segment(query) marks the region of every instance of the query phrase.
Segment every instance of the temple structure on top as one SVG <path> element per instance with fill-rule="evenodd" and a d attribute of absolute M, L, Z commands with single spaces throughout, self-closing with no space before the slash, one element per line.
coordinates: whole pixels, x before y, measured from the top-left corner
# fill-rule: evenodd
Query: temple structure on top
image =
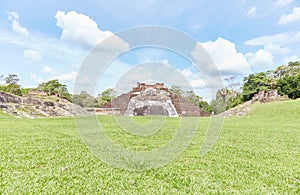
<path fill-rule="evenodd" d="M 210 114 L 205 112 L 191 102 L 187 101 L 182 97 L 178 95 L 172 93 L 169 89 L 164 86 L 164 83 L 149 84 L 143 83 L 138 82 L 136 86 L 132 88 L 132 90 L 113 99 L 111 103 L 105 105 L 103 109 L 111 109 L 114 114 L 129 116 L 135 116 L 158 115 L 164 115 L 172 117 L 183 116 L 209 116 Z"/>

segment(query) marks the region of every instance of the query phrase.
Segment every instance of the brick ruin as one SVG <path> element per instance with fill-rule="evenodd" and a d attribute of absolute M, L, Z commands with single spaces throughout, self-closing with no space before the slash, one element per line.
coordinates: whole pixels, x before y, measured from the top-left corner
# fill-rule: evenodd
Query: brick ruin
<path fill-rule="evenodd" d="M 275 89 L 274 89 L 267 92 L 263 90 L 260 91 L 252 97 L 252 102 L 258 101 L 262 102 L 266 102 L 277 101 L 287 100 L 289 99 L 287 95 L 282 96 L 277 93 L 279 92 Z"/>
<path fill-rule="evenodd" d="M 111 103 L 107 104 L 100 108 L 98 114 L 106 114 L 105 110 L 112 112 L 114 109 L 113 113 L 118 115 L 133 116 L 158 115 L 177 116 L 209 116 L 210 114 L 200 109 L 199 107 L 188 101 L 182 97 L 172 93 L 168 88 L 164 87 L 163 83 L 150 84 L 142 83 L 138 82 L 136 87 L 133 87 L 132 90 L 113 99 Z"/>
<path fill-rule="evenodd" d="M 24 97 L 37 96 L 35 95 L 46 96 L 51 96 L 62 97 L 60 94 L 56 93 L 52 93 L 46 92 L 42 90 L 38 89 L 30 89 L 28 92 L 28 94 L 23 94 Z"/>

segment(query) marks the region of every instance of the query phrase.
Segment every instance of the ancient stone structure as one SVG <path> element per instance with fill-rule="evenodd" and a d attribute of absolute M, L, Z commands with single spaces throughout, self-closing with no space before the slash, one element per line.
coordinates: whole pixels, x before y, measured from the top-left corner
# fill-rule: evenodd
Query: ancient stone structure
<path fill-rule="evenodd" d="M 28 93 L 29 97 L 31 95 L 44 95 L 45 96 L 50 95 L 48 93 L 42 90 L 31 89 L 31 91 L 30 89 Z"/>
<path fill-rule="evenodd" d="M 36 89 L 32 89 L 30 90 L 29 90 L 28 94 L 24 94 L 23 96 L 25 97 L 32 96 L 40 95 L 38 96 L 51 96 L 62 97 L 61 94 L 57 93 L 52 93 L 46 92 L 42 90 Z"/>
<path fill-rule="evenodd" d="M 251 105 L 258 102 L 264 103 L 268 102 L 277 101 L 282 101 L 287 100 L 289 99 L 287 95 L 282 96 L 278 94 L 276 89 L 274 89 L 267 92 L 263 91 L 259 91 L 258 93 L 253 96 L 252 100 L 246 102 L 228 110 L 218 115 L 227 117 L 238 116 L 242 116 L 248 113 L 251 109 Z"/>
<path fill-rule="evenodd" d="M 180 116 L 209 116 L 210 114 L 203 111 L 199 107 L 179 96 L 172 93 L 168 88 L 164 87 L 163 83 L 150 84 L 142 83 L 137 83 L 137 86 L 132 88 L 133 89 L 129 92 L 121 95 L 112 100 L 112 102 L 104 106 L 106 108 L 118 109 L 117 114 L 121 115 L 130 116 L 158 115 L 164 115 L 173 117 Z"/>
<path fill-rule="evenodd" d="M 25 97 L 21 97 L 6 93 L 7 92 L 0 92 L 0 109 L 5 112 L 11 115 L 18 117 L 32 118 L 41 117 L 63 116 L 86 115 L 89 113 L 86 110 L 79 106 L 68 101 L 68 100 L 55 96 L 48 96 L 36 97 L 32 95 Z"/>
<path fill-rule="evenodd" d="M 285 100 L 289 99 L 287 95 L 282 96 L 278 94 L 277 90 L 275 89 L 271 90 L 268 92 L 263 91 L 265 90 L 260 91 L 256 94 L 253 96 L 252 101 L 269 102 L 274 101 L 278 101 Z"/>

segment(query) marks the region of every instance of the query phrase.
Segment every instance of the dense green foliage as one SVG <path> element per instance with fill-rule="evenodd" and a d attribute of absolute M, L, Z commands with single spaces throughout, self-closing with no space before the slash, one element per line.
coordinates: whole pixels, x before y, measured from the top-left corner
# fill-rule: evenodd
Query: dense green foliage
<path fill-rule="evenodd" d="M 44 82 L 38 85 L 37 89 L 47 92 L 50 94 L 58 94 L 62 96 L 64 98 L 70 100 L 72 99 L 72 95 L 68 93 L 67 86 L 63 84 L 62 84 L 57 80 L 59 79 L 55 79 L 53 80 L 49 80 L 51 81 Z"/>
<path fill-rule="evenodd" d="M 280 66 L 274 70 L 267 71 L 254 74 L 250 74 L 249 76 L 244 78 L 244 84 L 242 88 L 243 101 L 250 100 L 254 94 L 261 90 L 269 91 L 271 89 L 278 89 L 279 94 L 284 95 L 288 95 L 290 98 L 295 99 L 300 97 L 300 62 L 291 62 L 287 65 Z"/>
<path fill-rule="evenodd" d="M 35 88 L 21 88 L 22 95 L 23 94 L 28 94 L 30 90 L 33 90 Z"/>
<path fill-rule="evenodd" d="M 15 74 L 9 74 L 9 75 L 5 77 L 3 76 L 1 76 L 1 79 L 4 79 L 5 83 L 4 85 L 0 85 L 0 91 L 4 91 L 12 94 L 20 96 L 22 95 L 21 86 L 18 84 L 19 80 L 18 76 Z"/>
<path fill-rule="evenodd" d="M 277 85 L 278 92 L 283 95 L 288 95 L 289 97 L 290 98 L 295 99 L 300 97 L 300 62 L 291 62 L 287 65 L 289 66 L 284 66 L 278 67 L 278 70 L 276 71 L 278 76 Z"/>
<path fill-rule="evenodd" d="M 288 97 L 294 99 L 295 99 L 300 97 L 300 74 L 296 75 L 298 76 L 286 76 L 277 81 L 277 87 L 279 94 L 286 95 L 290 96 Z"/>
<path fill-rule="evenodd" d="M 81 141 L 72 118 L 19 119 L 11 117 L 0 112 L 0 181 L 0 191 L 4 194 L 300 194 L 300 165 L 299 161 L 300 155 L 300 126 L 299 115 L 300 99 L 297 100 L 254 105 L 250 113 L 243 117 L 226 119 L 223 129 L 215 145 L 206 156 L 200 157 L 198 153 L 211 118 L 200 118 L 199 126 L 196 136 L 189 147 L 171 163 L 166 166 L 154 170 L 133 172 L 119 169 L 106 164 L 93 155 Z M 178 118 L 167 118 L 165 126 L 152 137 L 140 137 L 124 132 L 113 117 L 101 116 L 99 122 L 111 140 L 122 147 L 135 151 L 151 150 L 173 138 L 174 130 L 180 122 Z M 135 117 L 136 121 L 145 124 L 150 119 L 146 117 Z"/>
<path fill-rule="evenodd" d="M 102 106 L 112 101 L 113 98 L 115 98 L 115 93 L 113 89 L 111 88 L 109 88 L 105 90 L 100 94 L 98 95 L 99 103 L 100 106 Z"/>
<path fill-rule="evenodd" d="M 97 98 L 94 97 L 85 91 L 83 91 L 78 95 L 73 95 L 73 101 L 74 103 L 79 105 L 83 107 L 99 107 L 99 101 L 98 103 Z"/>
<path fill-rule="evenodd" d="M 244 82 L 241 88 L 242 92 L 235 91 L 230 87 L 234 84 L 231 83 L 229 86 L 219 90 L 218 91 L 215 98 L 211 101 L 211 108 L 215 113 L 219 113 L 229 109 L 238 105 L 246 101 L 251 100 L 254 95 L 255 94 L 262 90 L 267 92 L 273 89 L 277 89 L 280 95 L 286 95 L 292 99 L 300 98 L 300 62 L 291 62 L 287 65 L 280 66 L 274 70 L 271 70 L 264 72 L 255 73 L 245 77 L 243 81 Z M 225 108 L 223 104 L 226 104 Z"/>
<path fill-rule="evenodd" d="M 254 73 L 249 75 L 244 78 L 242 88 L 241 86 L 242 92 L 232 89 L 239 84 L 233 82 L 234 77 L 225 78 L 225 80 L 229 82 L 228 86 L 218 91 L 215 97 L 210 104 L 205 101 L 192 90 L 185 91 L 178 86 L 171 86 L 170 91 L 177 95 L 180 95 L 189 101 L 200 107 L 202 109 L 207 112 L 213 112 L 217 114 L 229 109 L 249 100 L 257 93 L 262 90 L 267 92 L 272 89 L 277 89 L 279 94 L 284 95 L 288 95 L 289 98 L 295 99 L 300 97 L 300 62 L 290 62 L 289 64 L 280 66 L 274 70 L 270 70 L 265 72 Z M 68 93 L 66 85 L 62 84 L 56 79 L 42 83 L 36 88 L 52 94 L 60 94 L 62 97 L 71 101 L 72 99 L 75 103 L 85 107 L 97 107 L 102 106 L 110 102 L 115 96 L 113 89 L 109 88 L 104 91 L 96 98 L 85 92 L 73 96 Z M 2 76 L 0 78 L 5 81 L 5 85 L 0 85 L 0 91 L 5 91 L 17 95 L 27 94 L 30 88 L 23 88 L 18 84 L 19 80 L 18 76 L 15 74 L 10 74 L 6 77 Z"/>
<path fill-rule="evenodd" d="M 1 75 L 0 80 L 4 80 L 5 85 L 0 85 L 0 91 L 2 91 L 10 93 L 16 95 L 21 96 L 24 94 L 28 94 L 29 90 L 35 89 L 36 88 L 23 88 L 18 84 L 20 80 L 16 74 L 10 74 L 6 77 L 2 76 Z M 44 82 L 38 85 L 36 89 L 41 90 L 50 94 L 58 94 L 63 98 L 67 99 L 70 101 L 72 100 L 72 96 L 69 92 L 68 94 L 67 86 L 63 84 L 62 84 L 56 79 L 45 82 Z"/>
<path fill-rule="evenodd" d="M 202 100 L 200 100 L 198 106 L 204 111 L 208 113 L 211 113 L 212 111 L 211 105 L 206 101 Z"/>
<path fill-rule="evenodd" d="M 273 88 L 273 83 L 271 78 L 269 78 L 265 72 L 261 72 L 256 74 L 251 74 L 248 76 L 244 78 L 244 84 L 242 88 L 243 92 L 243 100 L 246 101 L 250 100 L 254 95 L 255 94 L 262 90 L 268 91 Z"/>

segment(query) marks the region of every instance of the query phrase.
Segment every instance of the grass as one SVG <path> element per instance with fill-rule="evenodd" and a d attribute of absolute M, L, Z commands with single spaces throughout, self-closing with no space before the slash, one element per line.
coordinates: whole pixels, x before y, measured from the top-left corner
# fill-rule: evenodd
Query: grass
<path fill-rule="evenodd" d="M 217 193 L 226 194 L 300 194 L 300 188 L 300 99 L 292 101 L 276 102 L 253 106 L 251 112 L 243 117 L 226 119 L 223 129 L 213 149 L 204 157 L 199 156 L 199 150 L 210 118 L 201 118 L 197 134 L 185 152 L 184 152 L 171 163 L 163 167 L 146 171 L 129 171 L 116 168 L 103 163 L 89 151 L 81 141 L 72 118 L 17 119 L 0 112 L 0 194 L 7 194 L 143 194 L 213 194 Z M 164 130 L 148 137 L 136 137 L 125 132 L 118 126 L 113 117 L 104 116 L 99 118 L 100 123 L 105 126 L 107 135 L 116 143 L 125 148 L 136 151 L 151 150 L 164 144 L 174 135 L 173 127 L 179 122 L 177 118 L 168 118 Z M 141 123 L 146 123 L 147 118 L 134 118 Z"/>

